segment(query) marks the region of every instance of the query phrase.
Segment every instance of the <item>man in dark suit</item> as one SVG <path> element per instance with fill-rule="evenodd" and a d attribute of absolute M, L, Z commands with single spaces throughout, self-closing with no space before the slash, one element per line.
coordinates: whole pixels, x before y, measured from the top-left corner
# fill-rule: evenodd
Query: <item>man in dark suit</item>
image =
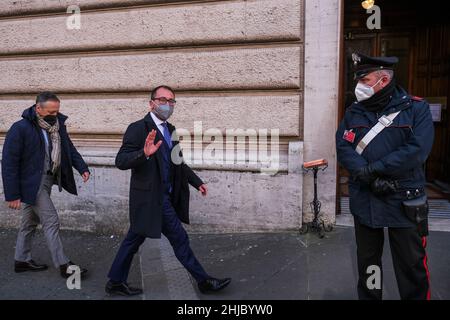
<path fill-rule="evenodd" d="M 148 238 L 160 238 L 162 233 L 167 237 L 173 248 L 177 258 L 190 273 L 198 283 L 199 290 L 203 293 L 220 290 L 229 285 L 231 278 L 217 279 L 208 275 L 196 258 L 190 247 L 188 236 L 181 223 L 189 223 L 189 184 L 196 188 L 206 197 L 207 187 L 197 175 L 184 163 L 177 141 L 172 141 L 172 135 L 176 128 L 166 121 L 172 114 L 176 103 L 174 91 L 168 86 L 160 86 L 151 91 L 150 112 L 142 119 L 129 125 L 125 133 L 122 145 L 116 157 L 116 166 L 122 170 L 132 169 L 130 188 L 129 210 L 130 218 L 130 228 L 115 258 L 108 275 L 109 279 L 105 289 L 107 293 L 127 296 L 141 294 L 142 289 L 130 287 L 127 283 L 127 279 L 132 260 L 140 245 Z"/>

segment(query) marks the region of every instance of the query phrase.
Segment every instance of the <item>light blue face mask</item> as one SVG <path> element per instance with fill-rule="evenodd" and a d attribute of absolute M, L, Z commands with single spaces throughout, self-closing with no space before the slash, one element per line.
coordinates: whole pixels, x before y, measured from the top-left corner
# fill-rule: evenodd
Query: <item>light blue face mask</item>
<path fill-rule="evenodd" d="M 173 114 L 174 108 L 175 107 L 168 104 L 164 104 L 162 105 L 158 105 L 153 109 L 153 113 L 160 119 L 163 121 L 165 121 L 170 118 L 170 116 Z"/>

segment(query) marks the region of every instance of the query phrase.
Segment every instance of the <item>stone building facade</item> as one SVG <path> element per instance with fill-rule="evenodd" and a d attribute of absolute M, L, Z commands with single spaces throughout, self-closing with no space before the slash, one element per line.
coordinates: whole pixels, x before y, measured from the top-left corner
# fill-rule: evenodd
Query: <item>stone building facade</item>
<path fill-rule="evenodd" d="M 93 178 L 85 185 L 78 176 L 79 197 L 52 191 L 63 228 L 107 233 L 125 231 L 127 227 L 129 173 L 114 168 L 114 159 L 128 124 L 141 118 L 148 112 L 149 91 L 155 86 L 166 83 L 177 91 L 177 105 L 171 121 L 179 129 L 186 160 L 209 186 L 209 195 L 205 199 L 191 188 L 191 229 L 202 231 L 257 231 L 298 229 L 303 222 L 311 219 L 309 203 L 312 199 L 312 176 L 302 173 L 302 162 L 325 157 L 329 162 L 329 168 L 319 175 L 320 195 L 326 223 L 332 224 L 335 218 L 336 196 L 336 169 L 334 145 L 334 133 L 336 128 L 339 68 L 340 0 L 238 0 L 226 1 L 90 0 L 6 0 L 0 2 L 0 146 L 11 123 L 19 120 L 23 110 L 32 105 L 37 92 L 48 90 L 53 91 L 61 97 L 61 112 L 69 116 L 68 129 L 73 141 L 91 168 Z M 21 215 L 10 210 L 3 201 L 0 205 L 0 226 L 13 227 L 18 225 Z M 260 153 L 266 147 L 276 168 L 272 173 L 260 169 L 266 165 Z M 213 160 L 204 159 L 212 147 L 228 146 L 230 158 L 215 151 Z M 256 161 L 240 160 L 251 155 L 256 155 Z"/>

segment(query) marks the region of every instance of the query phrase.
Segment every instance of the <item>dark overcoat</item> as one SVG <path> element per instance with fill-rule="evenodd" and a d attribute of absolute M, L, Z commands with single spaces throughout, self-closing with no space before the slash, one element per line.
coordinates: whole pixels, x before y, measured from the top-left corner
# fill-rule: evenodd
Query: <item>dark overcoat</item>
<path fill-rule="evenodd" d="M 144 144 L 149 132 L 154 129 L 157 133 L 154 144 L 164 139 L 149 113 L 144 118 L 129 125 L 124 135 L 122 145 L 116 157 L 116 167 L 123 170 L 131 169 L 131 174 L 129 198 L 129 207 L 130 227 L 131 231 L 140 235 L 151 238 L 160 238 L 162 227 L 163 201 L 163 192 L 162 157 L 163 147 L 159 148 L 156 153 L 147 158 L 144 153 Z M 177 160 L 172 165 L 172 191 L 171 202 L 180 220 L 185 223 L 189 224 L 189 183 L 197 189 L 204 183 L 182 159 L 182 154 L 178 141 L 173 141 L 172 154 L 177 154 L 171 158 Z M 172 134 L 176 127 L 167 122 L 169 131 Z"/>

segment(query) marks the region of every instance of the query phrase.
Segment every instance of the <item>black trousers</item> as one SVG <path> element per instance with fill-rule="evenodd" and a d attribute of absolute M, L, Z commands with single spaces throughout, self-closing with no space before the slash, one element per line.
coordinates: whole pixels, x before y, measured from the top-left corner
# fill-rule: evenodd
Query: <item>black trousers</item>
<path fill-rule="evenodd" d="M 174 250 L 175 255 L 182 265 L 187 269 L 197 282 L 201 282 L 211 277 L 205 271 L 200 263 L 195 256 L 190 246 L 188 236 L 179 219 L 169 199 L 169 195 L 164 195 L 163 206 L 163 210 L 162 233 L 166 236 Z M 134 233 L 130 230 L 121 245 L 117 253 L 110 270 L 108 276 L 113 282 L 121 283 L 126 282 L 134 255 L 138 252 L 140 245 L 145 241 L 145 237 Z"/>
<path fill-rule="evenodd" d="M 418 228 L 388 228 L 389 240 L 395 274 L 399 290 L 400 296 L 402 300 L 430 300 L 430 295 L 429 274 L 427 257 L 425 249 L 426 247 L 426 237 L 419 236 Z M 357 258 L 359 278 L 358 283 L 358 295 L 360 300 L 377 299 L 382 300 L 382 255 L 384 242 L 384 228 L 373 228 L 360 224 L 356 216 L 355 218 L 355 232 L 357 247 Z M 381 285 L 377 286 L 374 280 L 375 272 L 373 266 L 379 267 L 380 274 L 381 278 L 379 282 Z"/>

